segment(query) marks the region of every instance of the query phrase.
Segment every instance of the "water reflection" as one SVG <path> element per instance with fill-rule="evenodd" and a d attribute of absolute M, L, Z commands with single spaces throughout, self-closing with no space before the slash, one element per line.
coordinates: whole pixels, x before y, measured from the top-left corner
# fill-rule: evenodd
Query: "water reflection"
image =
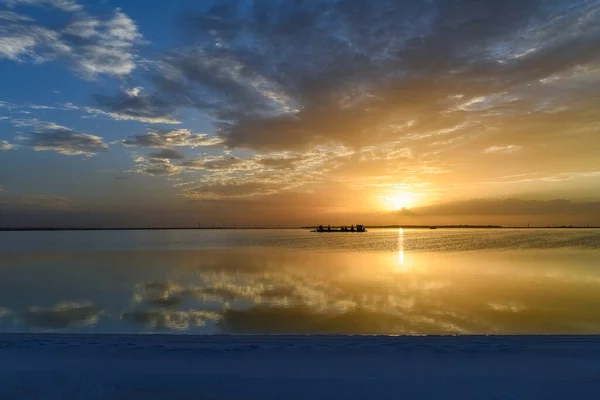
<path fill-rule="evenodd" d="M 146 251 L 248 248 L 259 247 L 317 251 L 373 251 L 394 252 L 398 250 L 398 229 L 370 229 L 367 235 L 315 235 L 307 230 L 237 230 L 177 230 L 137 231 L 89 231 L 84 233 L 75 231 L 43 232 L 0 232 L 0 254 L 18 252 L 127 251 Z M 600 230 L 590 229 L 440 229 L 436 230 L 422 229 L 403 229 L 404 252 L 444 252 L 496 250 L 574 248 L 600 250 Z"/>
<path fill-rule="evenodd" d="M 389 252 L 301 252 L 289 250 L 243 249 L 189 251 L 23 254 L 0 257 L 0 331 L 52 330 L 56 331 L 93 332 L 279 333 L 421 334 L 472 333 L 600 333 L 600 319 L 596 311 L 600 305 L 600 252 L 568 249 L 439 253 L 406 252 L 404 230 L 397 230 L 397 251 Z"/>
<path fill-rule="evenodd" d="M 37 307 L 31 307 L 24 315 L 25 320 L 28 325 L 41 328 L 55 329 L 66 328 L 73 326 L 92 326 L 96 324 L 99 317 L 104 311 L 96 307 L 90 302 L 75 303 L 61 302 L 49 308 Z"/>
<path fill-rule="evenodd" d="M 401 270 L 403 269 L 404 265 L 405 258 L 404 251 L 404 229 L 399 227 L 398 232 L 398 262 Z"/>

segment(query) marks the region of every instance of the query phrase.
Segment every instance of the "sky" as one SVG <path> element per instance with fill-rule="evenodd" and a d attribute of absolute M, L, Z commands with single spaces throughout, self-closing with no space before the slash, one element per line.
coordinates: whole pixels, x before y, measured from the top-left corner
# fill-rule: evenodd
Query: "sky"
<path fill-rule="evenodd" d="M 0 226 L 295 226 L 321 224 L 401 224 L 600 225 L 600 0 L 247 0 L 149 1 L 0 0 Z"/>

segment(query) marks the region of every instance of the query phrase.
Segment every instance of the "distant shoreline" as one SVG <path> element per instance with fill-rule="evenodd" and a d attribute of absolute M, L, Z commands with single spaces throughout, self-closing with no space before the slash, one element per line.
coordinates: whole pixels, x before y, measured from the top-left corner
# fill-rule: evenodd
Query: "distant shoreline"
<path fill-rule="evenodd" d="M 64 227 L 1 227 L 0 232 L 21 231 L 128 231 L 151 230 L 263 230 L 290 229 L 299 230 L 314 229 L 318 226 L 305 226 L 303 227 L 130 227 Z M 438 229 L 600 229 L 600 226 L 514 226 L 508 227 L 496 225 L 388 225 L 386 226 L 365 226 L 369 229 L 429 229 L 433 228 Z"/>

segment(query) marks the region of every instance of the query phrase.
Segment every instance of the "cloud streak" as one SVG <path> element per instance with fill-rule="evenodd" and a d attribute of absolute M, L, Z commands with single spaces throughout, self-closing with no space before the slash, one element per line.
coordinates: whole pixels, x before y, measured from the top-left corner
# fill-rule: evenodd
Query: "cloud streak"
<path fill-rule="evenodd" d="M 50 308 L 31 307 L 24 315 L 26 323 L 39 328 L 48 329 L 60 329 L 75 326 L 88 326 L 96 324 L 103 311 L 89 302 L 74 303 L 68 302 L 61 302 Z"/>
<path fill-rule="evenodd" d="M 179 124 L 180 122 L 175 115 L 177 108 L 176 106 L 156 95 L 150 95 L 136 91 L 128 91 L 123 92 L 116 96 L 95 95 L 94 102 L 101 108 L 86 107 L 82 108 L 87 112 L 109 116 L 117 120 L 132 120 L 149 123 Z"/>
<path fill-rule="evenodd" d="M 145 134 L 135 135 L 120 142 L 125 146 L 132 147 L 166 148 L 169 147 L 190 147 L 190 148 L 219 145 L 223 142 L 218 138 L 211 137 L 206 134 L 195 133 L 187 129 L 179 129 L 175 130 L 163 130 L 151 131 Z"/>
<path fill-rule="evenodd" d="M 84 8 L 73 0 L 3 0 L 3 3 L 7 4 L 10 7 L 14 7 L 19 5 L 42 6 L 50 6 L 68 12 L 75 12 L 80 11 Z"/>
<path fill-rule="evenodd" d="M 505 146 L 491 146 L 487 148 L 482 152 L 488 154 L 492 153 L 509 154 L 513 153 L 522 149 L 522 147 L 521 146 L 513 145 L 509 145 Z"/>
<path fill-rule="evenodd" d="M 24 136 L 26 140 L 25 145 L 32 148 L 37 151 L 54 151 L 64 155 L 72 156 L 77 155 L 92 156 L 99 152 L 107 150 L 108 146 L 101 137 L 88 134 L 75 132 L 69 128 L 52 123 L 36 123 L 34 131 Z"/>

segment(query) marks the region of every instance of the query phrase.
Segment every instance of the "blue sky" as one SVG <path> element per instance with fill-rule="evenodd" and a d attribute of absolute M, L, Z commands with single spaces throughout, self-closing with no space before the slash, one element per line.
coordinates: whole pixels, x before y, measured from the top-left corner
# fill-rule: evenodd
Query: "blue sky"
<path fill-rule="evenodd" d="M 195 225 L 198 220 L 220 223 L 290 225 L 361 218 L 368 223 L 428 223 L 432 221 L 483 223 L 600 223 L 600 143 L 597 94 L 600 86 L 600 0 L 414 1 L 405 0 L 203 1 L 148 1 L 0 0 L 0 188 L 2 225 L 63 224 Z"/>

